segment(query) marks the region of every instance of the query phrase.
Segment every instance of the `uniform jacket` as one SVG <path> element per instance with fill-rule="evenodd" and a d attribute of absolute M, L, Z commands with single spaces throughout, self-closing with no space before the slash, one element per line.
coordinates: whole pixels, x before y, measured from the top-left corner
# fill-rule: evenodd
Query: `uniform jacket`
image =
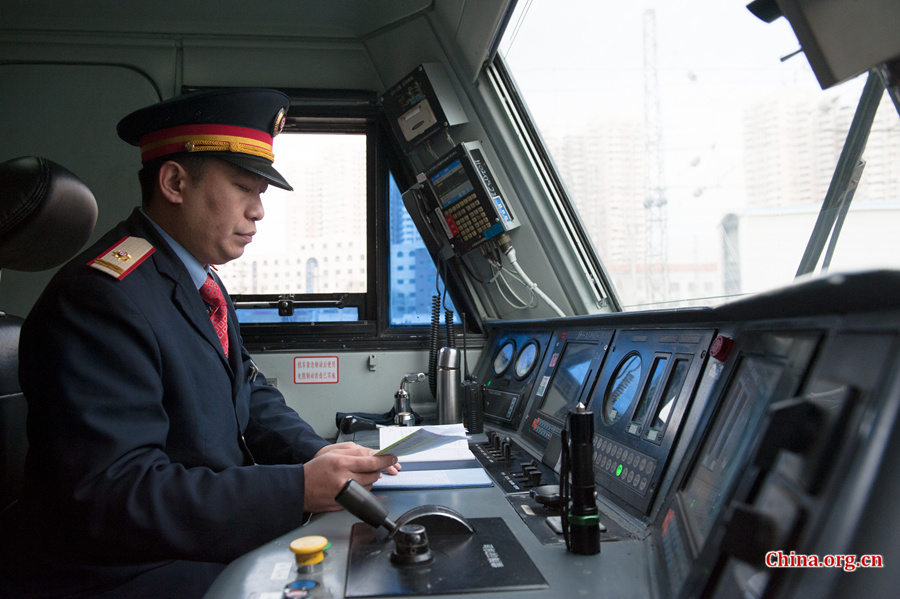
<path fill-rule="evenodd" d="M 25 321 L 20 341 L 20 380 L 29 405 L 28 430 L 31 447 L 27 462 L 22 521 L 36 553 L 51 544 L 65 548 L 64 554 L 54 551 L 53 562 L 122 567 L 122 573 L 140 571 L 162 561 L 176 559 L 225 562 L 301 524 L 303 516 L 304 476 L 302 465 L 327 443 L 286 404 L 280 392 L 267 384 L 241 343 L 234 307 L 228 299 L 230 356 L 225 357 L 198 292 L 182 263 L 138 209 L 131 216 L 57 273 Z M 147 239 L 156 251 L 121 280 L 86 265 L 129 235 Z"/>

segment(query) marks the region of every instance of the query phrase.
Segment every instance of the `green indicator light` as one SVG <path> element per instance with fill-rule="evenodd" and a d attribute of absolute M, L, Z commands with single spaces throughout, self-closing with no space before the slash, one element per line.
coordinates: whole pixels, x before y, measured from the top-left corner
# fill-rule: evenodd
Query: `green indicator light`
<path fill-rule="evenodd" d="M 696 501 L 696 499 L 692 499 L 692 500 L 689 507 L 692 508 L 693 508 Z"/>
<path fill-rule="evenodd" d="M 486 386 L 491 386 L 492 380 L 489 380 L 486 384 Z"/>
<path fill-rule="evenodd" d="M 616 475 L 617 477 L 620 476 L 623 469 L 623 465 L 621 464 L 619 464 L 616 469 Z"/>

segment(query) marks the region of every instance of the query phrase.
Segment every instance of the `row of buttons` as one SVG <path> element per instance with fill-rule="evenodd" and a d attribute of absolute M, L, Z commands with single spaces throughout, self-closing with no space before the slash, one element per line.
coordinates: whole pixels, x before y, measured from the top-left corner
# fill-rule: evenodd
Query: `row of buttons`
<path fill-rule="evenodd" d="M 598 435 L 595 444 L 596 447 L 599 452 L 607 455 L 611 458 L 622 462 L 624 466 L 633 467 L 638 471 L 647 475 L 652 475 L 654 468 L 655 470 L 656 460 L 637 451 L 621 445 L 604 437 Z"/>
<path fill-rule="evenodd" d="M 595 463 L 599 470 L 608 474 L 622 483 L 631 487 L 642 495 L 646 492 L 651 478 L 656 466 L 656 460 L 629 448 L 623 446 L 602 436 L 598 436 L 595 443 L 597 454 L 595 458 Z"/>
<path fill-rule="evenodd" d="M 541 436 L 549 440 L 555 435 L 558 436 L 561 431 L 560 427 L 544 421 L 536 417 L 532 423 L 532 429 Z"/>

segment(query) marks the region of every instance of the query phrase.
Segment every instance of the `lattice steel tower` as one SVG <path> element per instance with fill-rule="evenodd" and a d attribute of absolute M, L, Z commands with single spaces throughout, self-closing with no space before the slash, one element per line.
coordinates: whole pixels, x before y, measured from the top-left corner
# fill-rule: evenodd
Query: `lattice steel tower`
<path fill-rule="evenodd" d="M 667 247 L 667 204 L 664 179 L 662 137 L 657 60 L 656 25 L 655 12 L 652 8 L 643 12 L 644 82 L 644 133 L 646 165 L 645 170 L 644 198 L 646 237 L 646 266 L 647 298 L 651 303 L 665 299 L 668 282 Z"/>

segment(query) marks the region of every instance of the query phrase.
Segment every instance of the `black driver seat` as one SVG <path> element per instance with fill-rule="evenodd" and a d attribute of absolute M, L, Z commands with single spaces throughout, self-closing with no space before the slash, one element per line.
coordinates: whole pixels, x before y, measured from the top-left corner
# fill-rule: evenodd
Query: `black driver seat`
<path fill-rule="evenodd" d="M 95 198 L 87 186 L 76 176 L 58 164 L 41 157 L 22 157 L 0 163 L 0 274 L 5 269 L 33 272 L 52 268 L 64 262 L 84 246 L 94 229 L 98 212 Z M 25 421 L 27 412 L 26 402 L 18 383 L 18 341 L 23 318 L 3 312 L 0 306 L 0 513 L 15 504 L 21 492 L 27 444 Z"/>

